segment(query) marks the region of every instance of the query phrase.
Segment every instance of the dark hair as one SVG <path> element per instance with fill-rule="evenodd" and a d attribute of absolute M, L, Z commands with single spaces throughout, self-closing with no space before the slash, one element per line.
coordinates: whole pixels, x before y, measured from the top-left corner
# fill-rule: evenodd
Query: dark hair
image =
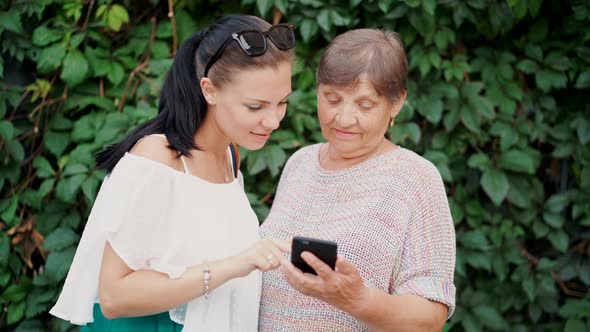
<path fill-rule="evenodd" d="M 408 66 L 407 60 L 403 45 L 397 33 L 385 30 L 373 29 L 355 29 L 344 33 L 336 37 L 325 50 L 321 58 L 317 73 L 317 83 L 346 87 L 355 86 L 362 75 L 366 75 L 371 82 L 374 88 L 380 95 L 384 96 L 391 102 L 397 101 L 406 89 Z"/>
<path fill-rule="evenodd" d="M 200 80 L 203 75 L 204 67 L 215 52 L 232 33 L 244 30 L 256 29 L 265 32 L 271 25 L 267 22 L 255 16 L 239 15 L 228 15 L 222 17 L 208 27 L 194 34 L 185 41 L 178 50 L 173 63 L 165 79 L 160 96 L 158 115 L 137 127 L 121 141 L 108 147 L 96 156 L 97 168 L 106 170 L 110 173 L 118 162 L 142 137 L 152 134 L 165 134 L 169 143 L 169 148 L 173 149 L 184 155 L 189 155 L 190 149 L 200 149 L 194 141 L 194 137 L 207 113 L 207 105 L 200 87 Z M 237 70 L 246 68 L 267 66 L 276 67 L 285 61 L 290 61 L 293 56 L 293 50 L 281 51 L 272 43 L 267 43 L 267 50 L 262 56 L 250 57 L 242 51 L 237 43 L 231 43 L 224 51 L 222 56 L 211 68 L 208 75 L 214 85 L 220 86 L 231 81 L 232 75 Z"/>

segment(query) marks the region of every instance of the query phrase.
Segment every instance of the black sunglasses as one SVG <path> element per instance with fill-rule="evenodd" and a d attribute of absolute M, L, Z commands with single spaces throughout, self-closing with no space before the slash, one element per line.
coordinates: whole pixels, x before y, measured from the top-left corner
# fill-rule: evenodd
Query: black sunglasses
<path fill-rule="evenodd" d="M 249 56 L 255 57 L 264 54 L 267 48 L 266 37 L 268 37 L 279 50 L 289 50 L 295 46 L 294 26 L 291 24 L 279 24 L 271 26 L 268 30 L 264 32 L 257 30 L 246 30 L 234 33 L 226 39 L 226 40 L 210 59 L 205 68 L 203 77 L 207 77 L 208 72 L 210 68 L 221 56 L 226 47 L 233 41 L 237 41 L 243 52 Z"/>

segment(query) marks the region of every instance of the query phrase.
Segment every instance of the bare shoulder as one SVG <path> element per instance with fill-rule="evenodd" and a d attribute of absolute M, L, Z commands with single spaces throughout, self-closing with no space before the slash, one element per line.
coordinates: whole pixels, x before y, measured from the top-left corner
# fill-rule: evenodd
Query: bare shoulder
<path fill-rule="evenodd" d="M 153 135 L 151 136 L 147 136 L 134 146 L 130 153 L 139 156 L 155 161 L 175 169 L 179 169 L 180 162 L 178 158 L 178 153 L 169 147 L 169 142 L 165 137 Z"/>

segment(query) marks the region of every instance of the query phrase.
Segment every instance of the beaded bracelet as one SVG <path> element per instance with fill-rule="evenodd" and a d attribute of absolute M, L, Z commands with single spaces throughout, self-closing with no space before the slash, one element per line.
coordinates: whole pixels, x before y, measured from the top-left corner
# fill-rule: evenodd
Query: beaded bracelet
<path fill-rule="evenodd" d="M 204 267 L 203 272 L 203 277 L 205 289 L 205 299 L 207 299 L 208 300 L 210 296 L 209 289 L 209 282 L 211 277 L 210 273 L 210 269 L 208 263 L 206 262 L 203 263 Z"/>

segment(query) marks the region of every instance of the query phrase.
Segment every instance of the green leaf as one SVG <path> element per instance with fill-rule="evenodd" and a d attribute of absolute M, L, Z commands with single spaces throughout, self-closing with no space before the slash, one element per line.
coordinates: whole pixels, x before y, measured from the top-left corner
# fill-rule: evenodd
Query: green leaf
<path fill-rule="evenodd" d="M 462 234 L 458 238 L 459 242 L 468 248 L 475 249 L 485 250 L 489 249 L 490 245 L 485 235 L 482 231 L 478 230 L 474 230 L 472 231 L 468 231 Z"/>
<path fill-rule="evenodd" d="M 483 175 L 480 181 L 482 187 L 486 193 L 491 199 L 496 206 L 500 205 L 508 193 L 509 185 L 506 175 L 502 172 L 498 170 L 494 169 L 488 169 Z"/>
<path fill-rule="evenodd" d="M 548 237 L 553 246 L 560 251 L 564 253 L 567 251 L 569 244 L 569 238 L 568 234 L 561 230 L 556 230 L 554 231 L 549 233 Z"/>
<path fill-rule="evenodd" d="M 565 193 L 561 193 L 563 194 L 555 194 L 550 197 L 547 201 L 545 205 L 546 208 L 550 211 L 556 213 L 558 213 L 564 210 L 564 209 L 568 204 L 570 200 L 569 194 Z"/>
<path fill-rule="evenodd" d="M 12 123 L 7 121 L 0 121 L 0 136 L 1 136 L 6 140 L 12 140 L 14 136 L 14 127 Z"/>
<path fill-rule="evenodd" d="M 120 5 L 116 4 L 111 6 L 111 7 L 107 14 L 107 23 L 110 28 L 115 31 L 119 31 L 123 23 L 129 23 L 129 17 L 126 9 Z"/>
<path fill-rule="evenodd" d="M 51 192 L 55 183 L 55 179 L 53 178 L 49 178 L 51 179 L 46 179 L 41 185 L 38 191 L 38 192 L 42 199 L 43 198 L 48 194 Z"/>
<path fill-rule="evenodd" d="M 518 142 L 519 136 L 517 131 L 511 128 L 502 131 L 500 135 L 500 149 L 501 151 L 505 151 L 509 149 L 511 147 Z"/>
<path fill-rule="evenodd" d="M 24 160 L 25 152 L 23 147 L 20 141 L 14 140 L 5 141 L 6 147 L 8 151 L 15 161 L 20 161 Z"/>
<path fill-rule="evenodd" d="M 567 81 L 567 76 L 563 73 L 556 72 L 551 70 L 541 69 L 535 73 L 535 81 L 538 87 L 544 92 L 549 92 L 553 88 L 565 88 Z"/>
<path fill-rule="evenodd" d="M 484 325 L 494 330 L 502 331 L 506 331 L 508 329 L 508 325 L 497 310 L 491 306 L 483 305 L 476 305 L 473 309 L 474 314 L 478 317 L 483 324 Z"/>
<path fill-rule="evenodd" d="M 279 168 L 286 162 L 287 156 L 283 149 L 276 145 L 272 145 L 266 148 L 267 154 L 267 164 L 272 176 L 276 176 L 279 172 Z"/>
<path fill-rule="evenodd" d="M 461 321 L 461 323 L 465 331 L 474 332 L 478 332 L 482 331 L 482 330 L 479 324 L 477 323 L 478 319 L 474 318 L 474 316 L 470 315 L 466 315 Z"/>
<path fill-rule="evenodd" d="M 558 229 L 562 227 L 565 221 L 564 217 L 563 216 L 551 213 L 546 212 L 543 216 L 546 223 L 551 226 Z"/>
<path fill-rule="evenodd" d="M 19 33 L 23 33 L 23 28 L 21 22 L 21 15 L 19 11 L 15 8 L 5 11 L 0 12 L 0 27 L 13 32 Z"/>
<path fill-rule="evenodd" d="M 474 108 L 484 117 L 489 120 L 494 119 L 495 115 L 494 109 L 492 103 L 487 99 L 483 97 L 477 96 L 469 99 L 470 103 L 472 106 Z"/>
<path fill-rule="evenodd" d="M 16 332 L 35 332 L 42 331 L 45 329 L 42 323 L 38 320 L 26 320 L 22 322 L 18 325 L 18 327 L 13 331 Z M 29 309 L 27 307 L 27 313 Z"/>
<path fill-rule="evenodd" d="M 416 144 L 420 143 L 421 136 L 421 132 L 419 126 L 415 123 L 411 122 L 406 125 L 406 131 L 408 135 L 409 138 Z"/>
<path fill-rule="evenodd" d="M 0 218 L 5 221 L 9 222 L 15 219 L 16 210 L 18 205 L 19 198 L 18 195 L 14 195 L 8 200 L 3 201 L 3 203 L 0 207 L 2 207 L 0 215 Z"/>
<path fill-rule="evenodd" d="M 530 155 L 524 152 L 519 150 L 514 149 L 505 152 L 500 155 L 498 162 L 502 168 L 518 172 L 533 174 L 535 173 L 536 169 L 535 161 L 533 159 Z"/>
<path fill-rule="evenodd" d="M 167 58 L 170 53 L 171 55 L 171 50 L 167 42 L 161 41 L 154 41 L 152 45 L 151 53 L 153 58 L 158 59 L 163 59 Z"/>
<path fill-rule="evenodd" d="M 379 9 L 384 13 L 390 12 L 389 11 L 390 7 L 393 2 L 393 0 L 378 0 L 377 3 Z"/>
<path fill-rule="evenodd" d="M 537 63 L 532 60 L 528 59 L 525 59 L 520 62 L 517 66 L 518 69 L 527 74 L 529 74 L 533 73 L 538 70 L 539 67 L 538 67 Z"/>
<path fill-rule="evenodd" d="M 97 189 L 99 184 L 99 180 L 95 177 L 92 176 L 83 181 L 81 186 L 84 194 L 86 198 L 89 202 L 93 202 L 95 198 L 97 193 Z"/>
<path fill-rule="evenodd" d="M 575 87 L 575 88 L 580 89 L 586 89 L 590 87 L 590 70 L 586 71 L 581 73 L 580 74 L 576 80 Z"/>
<path fill-rule="evenodd" d="M 581 320 L 577 319 L 570 319 L 568 320 L 567 320 L 565 325 L 564 332 L 587 332 L 588 328 L 586 324 Z"/>
<path fill-rule="evenodd" d="M 60 227 L 55 230 L 47 236 L 43 245 L 44 249 L 50 251 L 56 251 L 61 250 L 78 242 L 80 237 L 70 228 Z"/>
<path fill-rule="evenodd" d="M 535 298 L 536 291 L 536 287 L 534 279 L 530 277 L 528 277 L 522 281 L 522 287 L 526 294 L 530 302 L 533 302 Z"/>
<path fill-rule="evenodd" d="M 328 9 L 322 9 L 317 17 L 317 21 L 319 26 L 325 31 L 330 31 L 331 26 L 331 22 L 329 13 Z"/>
<path fill-rule="evenodd" d="M 273 5 L 273 1 L 271 0 L 256 0 L 256 2 L 257 8 L 261 16 L 265 16 L 270 9 L 271 9 Z"/>
<path fill-rule="evenodd" d="M 34 30 L 32 37 L 32 41 L 34 45 L 39 46 L 45 46 L 63 38 L 61 30 L 50 29 L 45 26 L 41 26 Z"/>
<path fill-rule="evenodd" d="M 56 131 L 68 130 L 72 128 L 73 126 L 73 121 L 67 118 L 62 114 L 61 113 L 57 113 L 49 122 L 49 129 L 58 130 Z"/>
<path fill-rule="evenodd" d="M 467 163 L 469 167 L 478 169 L 482 171 L 483 171 L 487 170 L 490 166 L 490 160 L 488 156 L 486 154 L 482 153 L 478 153 L 474 155 L 473 155 L 468 159 Z"/>
<path fill-rule="evenodd" d="M 75 253 L 75 248 L 70 248 L 63 251 L 59 251 L 53 252 L 49 254 L 45 266 L 45 270 L 44 274 L 51 280 L 55 282 L 61 282 L 65 277 L 69 269 Z"/>
<path fill-rule="evenodd" d="M 308 18 L 307 18 L 302 21 L 302 22 L 300 26 L 300 29 L 303 40 L 307 44 L 311 39 L 317 32 L 319 28 L 319 27 L 316 21 Z"/>
<path fill-rule="evenodd" d="M 266 164 L 265 162 L 263 153 L 259 150 L 257 151 L 252 151 L 248 154 L 247 161 L 247 166 L 248 174 L 250 175 L 254 175 L 259 173 L 266 168 Z"/>
<path fill-rule="evenodd" d="M 421 102 L 418 107 L 419 112 L 424 115 L 429 122 L 435 125 L 439 123 L 442 116 L 443 108 L 443 103 L 441 99 L 437 98 L 433 98 L 429 98 L 421 99 Z"/>
<path fill-rule="evenodd" d="M 81 32 L 76 34 L 71 38 L 70 43 L 70 47 L 73 48 L 78 48 L 81 43 L 83 42 L 86 37 L 86 33 L 85 32 Z"/>
<path fill-rule="evenodd" d="M 26 296 L 30 290 L 31 286 L 30 282 L 22 282 L 18 284 L 12 285 L 5 289 L 2 294 L 2 298 L 6 301 L 13 302 L 19 302 L 23 300 Z"/>
<path fill-rule="evenodd" d="M 61 157 L 61 156 L 67 147 L 69 143 L 70 139 L 68 134 L 58 132 L 48 131 L 45 136 L 44 141 L 45 146 L 53 155 L 57 157 Z"/>
<path fill-rule="evenodd" d="M 461 120 L 463 124 L 464 124 L 466 128 L 475 133 L 479 133 L 480 131 L 480 117 L 479 113 L 475 110 L 471 108 L 463 106 L 462 108 L 461 106 Z"/>
<path fill-rule="evenodd" d="M 422 0 L 422 7 L 424 8 L 425 12 L 432 16 L 434 16 L 436 7 L 436 0 Z"/>
<path fill-rule="evenodd" d="M 69 163 L 65 168 L 63 174 L 64 176 L 68 176 L 78 174 L 86 174 L 88 171 L 88 167 L 85 165 L 78 163 Z"/>
<path fill-rule="evenodd" d="M 276 7 L 281 13 L 285 14 L 287 13 L 288 5 L 288 0 L 275 0 L 274 3 Z"/>
<path fill-rule="evenodd" d="M 24 301 L 23 302 L 13 303 L 11 303 L 8 307 L 7 320 L 7 324 L 10 325 L 15 323 L 21 320 L 24 316 L 26 305 Z"/>
<path fill-rule="evenodd" d="M 125 76 L 124 68 L 117 62 L 111 62 L 109 68 L 109 70 L 107 76 L 108 80 L 115 85 L 119 85 L 123 80 Z"/>
<path fill-rule="evenodd" d="M 81 186 L 82 182 L 85 180 L 86 176 L 85 174 L 79 174 L 68 178 L 62 179 L 57 185 L 57 197 L 61 199 L 64 203 L 72 203 L 76 200 L 76 195 Z"/>
<path fill-rule="evenodd" d="M 65 58 L 63 65 L 63 70 L 60 76 L 69 86 L 73 86 L 77 85 L 83 81 L 86 77 L 89 68 L 88 63 L 83 55 L 80 51 L 76 50 L 71 50 Z"/>
<path fill-rule="evenodd" d="M 36 170 L 37 172 L 37 176 L 41 178 L 47 178 L 55 175 L 55 172 L 52 167 L 48 160 L 45 157 L 41 156 L 37 156 L 33 161 L 33 166 Z"/>
<path fill-rule="evenodd" d="M 580 142 L 584 145 L 589 143 L 590 141 L 590 123 L 587 119 L 583 118 L 578 120 L 577 133 L 578 138 Z"/>
<path fill-rule="evenodd" d="M 156 37 L 159 38 L 169 38 L 173 36 L 172 25 L 170 21 L 166 20 L 167 21 L 160 22 L 158 25 L 156 32 Z"/>
<path fill-rule="evenodd" d="M 56 70 L 60 66 L 62 61 L 65 56 L 65 50 L 62 44 L 56 44 L 49 47 L 43 49 L 40 53 L 38 57 L 37 66 L 39 73 L 43 74 L 51 72 Z"/>

